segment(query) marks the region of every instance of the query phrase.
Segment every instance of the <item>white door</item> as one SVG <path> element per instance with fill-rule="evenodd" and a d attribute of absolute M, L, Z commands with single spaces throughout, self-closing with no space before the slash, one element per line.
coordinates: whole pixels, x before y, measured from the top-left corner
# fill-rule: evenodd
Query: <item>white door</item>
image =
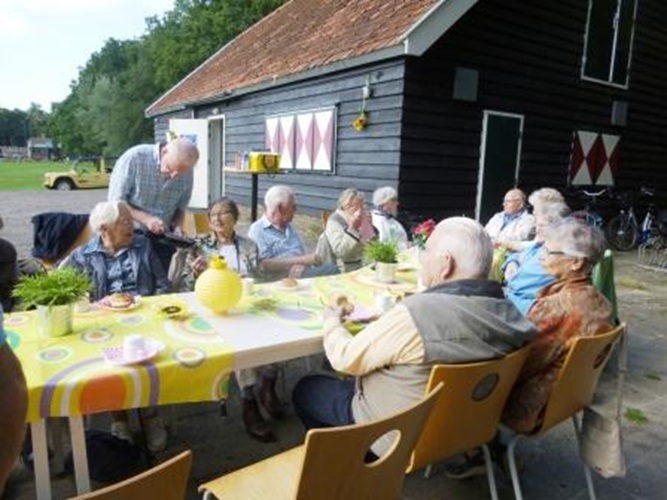
<path fill-rule="evenodd" d="M 194 168 L 193 189 L 189 205 L 189 208 L 196 209 L 207 209 L 210 200 L 209 187 L 210 168 L 209 161 L 209 135 L 208 120 L 204 119 L 171 119 L 169 122 L 169 131 L 176 135 L 176 137 L 182 137 L 187 139 L 194 143 L 199 149 L 199 158 Z"/>

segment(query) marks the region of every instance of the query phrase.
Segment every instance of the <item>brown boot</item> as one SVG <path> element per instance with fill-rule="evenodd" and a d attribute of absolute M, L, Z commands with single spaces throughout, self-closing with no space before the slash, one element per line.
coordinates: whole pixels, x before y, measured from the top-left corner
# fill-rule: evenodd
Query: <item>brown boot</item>
<path fill-rule="evenodd" d="M 275 391 L 276 378 L 263 378 L 259 392 L 259 398 L 264 408 L 271 417 L 275 419 L 281 419 L 284 415 L 283 406 Z"/>
<path fill-rule="evenodd" d="M 260 413 L 256 399 L 243 399 L 242 416 L 246 431 L 252 438 L 262 442 L 271 442 L 276 441 L 275 436 Z"/>

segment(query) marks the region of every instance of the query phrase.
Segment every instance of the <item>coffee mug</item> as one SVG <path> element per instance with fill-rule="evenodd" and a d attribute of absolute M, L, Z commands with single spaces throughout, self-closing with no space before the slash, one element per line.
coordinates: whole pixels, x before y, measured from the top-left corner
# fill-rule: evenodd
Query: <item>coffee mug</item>
<path fill-rule="evenodd" d="M 146 341 L 143 335 L 137 334 L 130 334 L 125 337 L 123 341 L 123 356 L 127 359 L 138 359 L 144 356 L 146 352 Z"/>

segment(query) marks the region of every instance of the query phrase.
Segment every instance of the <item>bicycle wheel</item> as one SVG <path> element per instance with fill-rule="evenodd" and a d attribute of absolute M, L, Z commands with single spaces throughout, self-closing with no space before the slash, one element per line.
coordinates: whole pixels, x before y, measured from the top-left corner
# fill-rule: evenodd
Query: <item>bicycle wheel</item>
<path fill-rule="evenodd" d="M 633 249 L 637 244 L 639 240 L 639 229 L 636 223 L 624 216 L 616 216 L 607 223 L 607 236 L 609 244 L 615 249 L 619 251 L 628 251 Z"/>

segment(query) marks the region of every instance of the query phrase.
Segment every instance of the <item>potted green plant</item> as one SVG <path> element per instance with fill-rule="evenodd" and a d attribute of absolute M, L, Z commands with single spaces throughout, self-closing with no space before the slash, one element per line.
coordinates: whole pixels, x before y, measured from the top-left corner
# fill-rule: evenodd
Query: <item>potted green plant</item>
<path fill-rule="evenodd" d="M 365 251 L 365 255 L 368 260 L 375 263 L 376 279 L 383 283 L 393 283 L 395 280 L 395 275 L 398 259 L 397 260 L 399 251 L 396 242 L 392 241 L 386 241 L 372 240 L 366 244 Z"/>
<path fill-rule="evenodd" d="M 56 269 L 50 272 L 22 278 L 13 290 L 13 295 L 20 300 L 25 308 L 36 307 L 38 318 L 38 329 L 45 336 L 62 336 L 72 331 L 72 321 L 73 305 L 88 294 L 91 288 L 91 282 L 87 275 L 73 268 Z"/>

